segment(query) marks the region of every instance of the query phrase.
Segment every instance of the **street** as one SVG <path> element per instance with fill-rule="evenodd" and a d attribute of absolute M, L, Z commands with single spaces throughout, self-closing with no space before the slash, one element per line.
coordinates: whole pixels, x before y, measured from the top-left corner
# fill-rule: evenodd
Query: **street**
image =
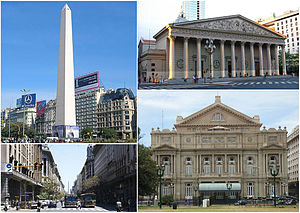
<path fill-rule="evenodd" d="M 213 79 L 213 83 L 209 83 L 209 79 L 203 80 L 205 79 L 199 79 L 199 82 L 195 84 L 191 82 L 191 79 L 187 79 L 187 82 L 185 82 L 181 79 L 174 79 L 170 80 L 166 83 L 160 84 L 147 83 L 143 83 L 139 85 L 139 89 L 299 89 L 299 78 L 291 76 L 275 76 L 269 77 L 268 75 L 266 78 L 262 77 L 237 78 L 235 79 L 231 78 L 217 79 Z"/>
<path fill-rule="evenodd" d="M 49 208 L 45 207 L 39 212 L 109 212 L 109 210 L 105 209 L 101 207 L 96 206 L 95 208 L 83 208 L 79 209 L 75 208 L 64 208 L 60 207 L 54 208 Z M 14 209 L 11 209 L 7 211 L 10 212 L 37 212 L 37 209 L 23 209 L 16 211 L 15 207 Z M 112 212 L 117 212 L 115 211 L 110 211 Z"/>

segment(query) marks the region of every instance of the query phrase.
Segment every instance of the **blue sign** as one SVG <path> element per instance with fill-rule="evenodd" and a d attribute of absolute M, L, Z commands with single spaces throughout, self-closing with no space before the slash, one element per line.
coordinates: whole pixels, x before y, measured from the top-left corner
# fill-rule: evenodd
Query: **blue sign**
<path fill-rule="evenodd" d="M 24 106 L 28 107 L 35 107 L 36 101 L 36 94 L 28 94 L 26 95 L 22 95 L 22 106 L 26 105 Z"/>
<path fill-rule="evenodd" d="M 22 98 L 20 98 L 16 100 L 16 107 L 19 108 L 22 106 Z"/>
<path fill-rule="evenodd" d="M 9 163 L 5 166 L 9 169 L 13 168 L 12 167 L 12 164 Z"/>

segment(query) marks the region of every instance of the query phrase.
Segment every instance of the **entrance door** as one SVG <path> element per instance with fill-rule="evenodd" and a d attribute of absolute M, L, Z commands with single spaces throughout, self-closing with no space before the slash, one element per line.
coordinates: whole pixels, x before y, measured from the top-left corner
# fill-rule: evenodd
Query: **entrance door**
<path fill-rule="evenodd" d="M 197 62 L 196 60 L 194 66 L 195 70 L 194 74 L 196 77 L 200 77 L 197 75 Z"/>
<path fill-rule="evenodd" d="M 231 79 L 232 75 L 232 68 L 231 61 L 228 61 L 228 77 L 230 77 Z"/>
<path fill-rule="evenodd" d="M 260 76 L 260 73 L 259 62 L 256 61 L 255 64 L 255 76 Z"/>
<path fill-rule="evenodd" d="M 201 60 L 201 75 L 203 79 L 204 77 L 204 60 Z"/>

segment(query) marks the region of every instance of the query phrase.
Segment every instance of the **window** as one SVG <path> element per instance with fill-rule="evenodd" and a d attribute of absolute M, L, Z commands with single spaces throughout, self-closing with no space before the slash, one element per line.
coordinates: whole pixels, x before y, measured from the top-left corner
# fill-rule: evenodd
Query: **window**
<path fill-rule="evenodd" d="M 223 114 L 219 113 L 215 113 L 215 115 L 214 113 L 211 120 L 214 121 L 224 121 L 225 120 Z"/>
<path fill-rule="evenodd" d="M 164 176 L 165 175 L 170 175 L 170 164 L 169 159 L 170 158 L 167 157 L 163 158 L 163 163 L 165 166 Z"/>
<path fill-rule="evenodd" d="M 253 165 L 247 165 L 247 174 L 249 175 L 253 175 Z"/>
<path fill-rule="evenodd" d="M 217 174 L 222 174 L 223 172 L 223 165 L 216 165 L 216 168 Z"/>
<path fill-rule="evenodd" d="M 193 197 L 193 188 L 191 183 L 187 183 L 186 185 L 185 183 L 185 197 L 189 199 L 192 199 Z"/>
<path fill-rule="evenodd" d="M 186 175 L 191 176 L 192 174 L 192 162 L 190 157 L 186 158 L 186 163 L 185 161 L 186 167 Z"/>
<path fill-rule="evenodd" d="M 169 189 L 166 185 L 165 187 L 164 185 L 162 193 L 163 195 L 164 196 L 169 195 Z"/>
<path fill-rule="evenodd" d="M 125 111 L 125 114 L 129 114 L 129 111 Z"/>
<path fill-rule="evenodd" d="M 155 63 L 152 63 L 151 66 L 155 66 Z"/>
<path fill-rule="evenodd" d="M 206 174 L 210 174 L 210 165 L 204 165 L 203 168 L 203 173 Z"/>
<path fill-rule="evenodd" d="M 254 183 L 250 182 L 247 184 L 247 196 L 249 197 L 253 197 L 254 193 Z"/>
<path fill-rule="evenodd" d="M 129 115 L 127 115 L 126 114 L 125 119 L 129 119 Z"/>
<path fill-rule="evenodd" d="M 125 122 L 127 126 L 128 125 L 131 123 L 128 121 Z"/>

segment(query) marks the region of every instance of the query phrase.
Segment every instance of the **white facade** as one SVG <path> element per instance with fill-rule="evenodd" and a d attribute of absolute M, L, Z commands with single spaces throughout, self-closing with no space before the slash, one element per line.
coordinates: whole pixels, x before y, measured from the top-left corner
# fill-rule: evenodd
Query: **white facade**
<path fill-rule="evenodd" d="M 9 115 L 8 122 L 13 123 L 17 123 L 15 122 L 22 123 L 23 123 L 24 119 L 24 108 L 15 108 L 9 112 Z M 25 125 L 26 125 L 33 128 L 35 124 L 36 114 L 36 108 L 34 107 L 32 108 L 26 108 L 25 111 Z"/>
<path fill-rule="evenodd" d="M 72 29 L 71 11 L 67 4 L 66 4 L 62 10 L 61 15 L 60 35 L 59 52 L 59 59 L 57 80 L 56 113 L 56 125 L 69 125 L 76 126 L 75 104 L 74 77 L 73 52 Z"/>
<path fill-rule="evenodd" d="M 288 136 L 287 140 L 288 150 L 288 154 L 287 158 L 288 162 L 288 172 L 289 182 L 297 182 L 299 179 L 299 126 L 298 126 L 293 129 L 293 130 Z"/>

